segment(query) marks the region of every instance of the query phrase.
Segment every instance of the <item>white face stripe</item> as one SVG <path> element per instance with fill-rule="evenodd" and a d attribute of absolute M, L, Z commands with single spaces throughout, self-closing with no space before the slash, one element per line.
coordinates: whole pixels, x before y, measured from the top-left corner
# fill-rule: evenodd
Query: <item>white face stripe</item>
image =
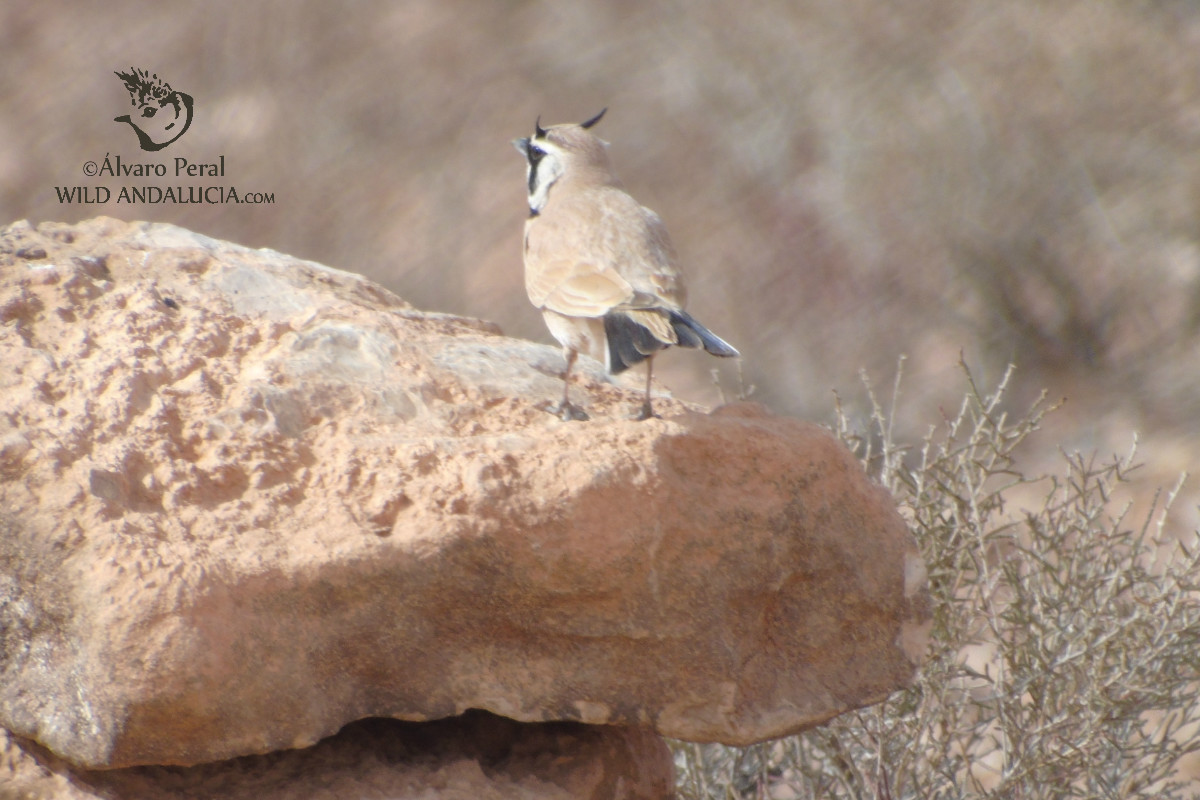
<path fill-rule="evenodd" d="M 529 206 L 531 214 L 540 213 L 547 203 L 550 187 L 564 172 L 562 152 L 557 146 L 543 139 L 531 141 L 530 147 L 542 153 L 541 158 L 536 160 L 536 164 L 527 157 L 527 181 Z"/>

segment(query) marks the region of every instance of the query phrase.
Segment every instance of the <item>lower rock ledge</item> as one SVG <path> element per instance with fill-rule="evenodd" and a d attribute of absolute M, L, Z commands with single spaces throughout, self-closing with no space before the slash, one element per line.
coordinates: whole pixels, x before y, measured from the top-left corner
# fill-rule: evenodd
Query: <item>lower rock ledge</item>
<path fill-rule="evenodd" d="M 674 797 L 672 757 L 663 739 L 649 731 L 633 728 L 587 725 L 573 722 L 521 723 L 478 710 L 434 722 L 408 722 L 376 718 L 350 723 L 337 734 L 307 749 L 275 752 L 188 767 L 146 766 L 107 770 L 85 770 L 74 767 L 40 746 L 0 729 L 0 797 L 37 798 L 41 800 L 142 800 L 149 797 L 158 800 L 273 800 L 277 798 L 468 798 L 475 800 L 534 798 L 647 800 Z"/>

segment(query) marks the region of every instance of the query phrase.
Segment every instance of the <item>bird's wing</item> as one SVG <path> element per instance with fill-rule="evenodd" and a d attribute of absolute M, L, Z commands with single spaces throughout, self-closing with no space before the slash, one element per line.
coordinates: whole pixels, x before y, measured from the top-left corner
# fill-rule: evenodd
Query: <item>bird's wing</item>
<path fill-rule="evenodd" d="M 638 205 L 629 195 L 614 187 L 561 199 L 528 224 L 525 243 L 526 289 L 534 305 L 570 316 L 597 317 L 615 309 L 683 308 L 684 292 L 672 246 L 660 219 L 651 211 Z"/>
<path fill-rule="evenodd" d="M 662 221 L 656 213 L 650 209 L 639 205 L 630 197 L 621 193 L 635 207 L 641 224 L 623 238 L 623 257 L 618 260 L 624 267 L 621 272 L 639 294 L 652 295 L 656 300 L 656 305 L 682 309 L 686 303 L 686 291 L 673 246 Z"/>
<path fill-rule="evenodd" d="M 627 282 L 613 270 L 595 262 L 578 260 L 570 257 L 550 260 L 540 260 L 534 269 L 526 268 L 526 288 L 532 302 L 541 309 L 548 309 L 570 317 L 599 317 L 628 301 L 635 293 Z"/>

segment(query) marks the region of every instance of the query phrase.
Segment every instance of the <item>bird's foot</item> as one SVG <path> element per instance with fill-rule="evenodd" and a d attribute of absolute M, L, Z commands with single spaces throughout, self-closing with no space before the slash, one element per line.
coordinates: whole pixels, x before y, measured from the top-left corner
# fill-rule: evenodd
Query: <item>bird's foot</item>
<path fill-rule="evenodd" d="M 633 417 L 634 420 L 641 421 L 653 418 L 658 419 L 662 419 L 659 415 L 654 413 L 650 400 L 645 400 L 638 412 Z"/>
<path fill-rule="evenodd" d="M 588 421 L 591 417 L 581 408 L 564 400 L 556 406 L 549 410 L 564 421 Z"/>

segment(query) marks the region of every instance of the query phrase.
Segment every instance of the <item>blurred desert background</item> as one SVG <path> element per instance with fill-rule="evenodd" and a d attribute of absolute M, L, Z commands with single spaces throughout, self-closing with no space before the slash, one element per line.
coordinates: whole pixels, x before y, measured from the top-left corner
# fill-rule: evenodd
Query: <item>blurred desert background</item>
<path fill-rule="evenodd" d="M 169 222 L 252 247 L 266 247 L 372 277 L 420 308 L 487 318 L 515 337 L 552 341 L 523 290 L 520 245 L 525 212 L 524 163 L 508 142 L 542 122 L 577 121 L 609 107 L 599 127 L 627 189 L 665 219 L 689 277 L 691 312 L 745 353 L 742 368 L 690 351 L 659 358 L 661 382 L 681 397 L 711 406 L 746 390 L 776 411 L 830 423 L 836 391 L 852 415 L 867 411 L 860 369 L 887 400 L 900 355 L 906 356 L 896 437 L 913 441 L 958 407 L 965 388 L 960 356 L 985 389 L 1016 363 L 1006 405 L 1019 414 L 1043 391 L 1067 402 L 1038 439 L 1051 466 L 1058 449 L 1124 453 L 1139 434 L 1147 491 L 1200 464 L 1200 6 L 1184 0 L 1021 0 L 657 2 L 218 2 L 5 3 L 0 16 L 0 224 L 108 216 Z M 195 119 L 184 137 L 159 154 L 140 151 L 131 130 L 112 118 L 130 111 L 127 91 L 113 72 L 145 68 L 195 98 Z M 60 205 L 54 187 L 212 184 L 275 195 L 270 205 Z M 109 155 L 133 163 L 226 162 L 224 179 L 88 178 L 81 166 Z M 1195 499 L 1176 504 L 1176 524 L 1195 526 Z"/>

